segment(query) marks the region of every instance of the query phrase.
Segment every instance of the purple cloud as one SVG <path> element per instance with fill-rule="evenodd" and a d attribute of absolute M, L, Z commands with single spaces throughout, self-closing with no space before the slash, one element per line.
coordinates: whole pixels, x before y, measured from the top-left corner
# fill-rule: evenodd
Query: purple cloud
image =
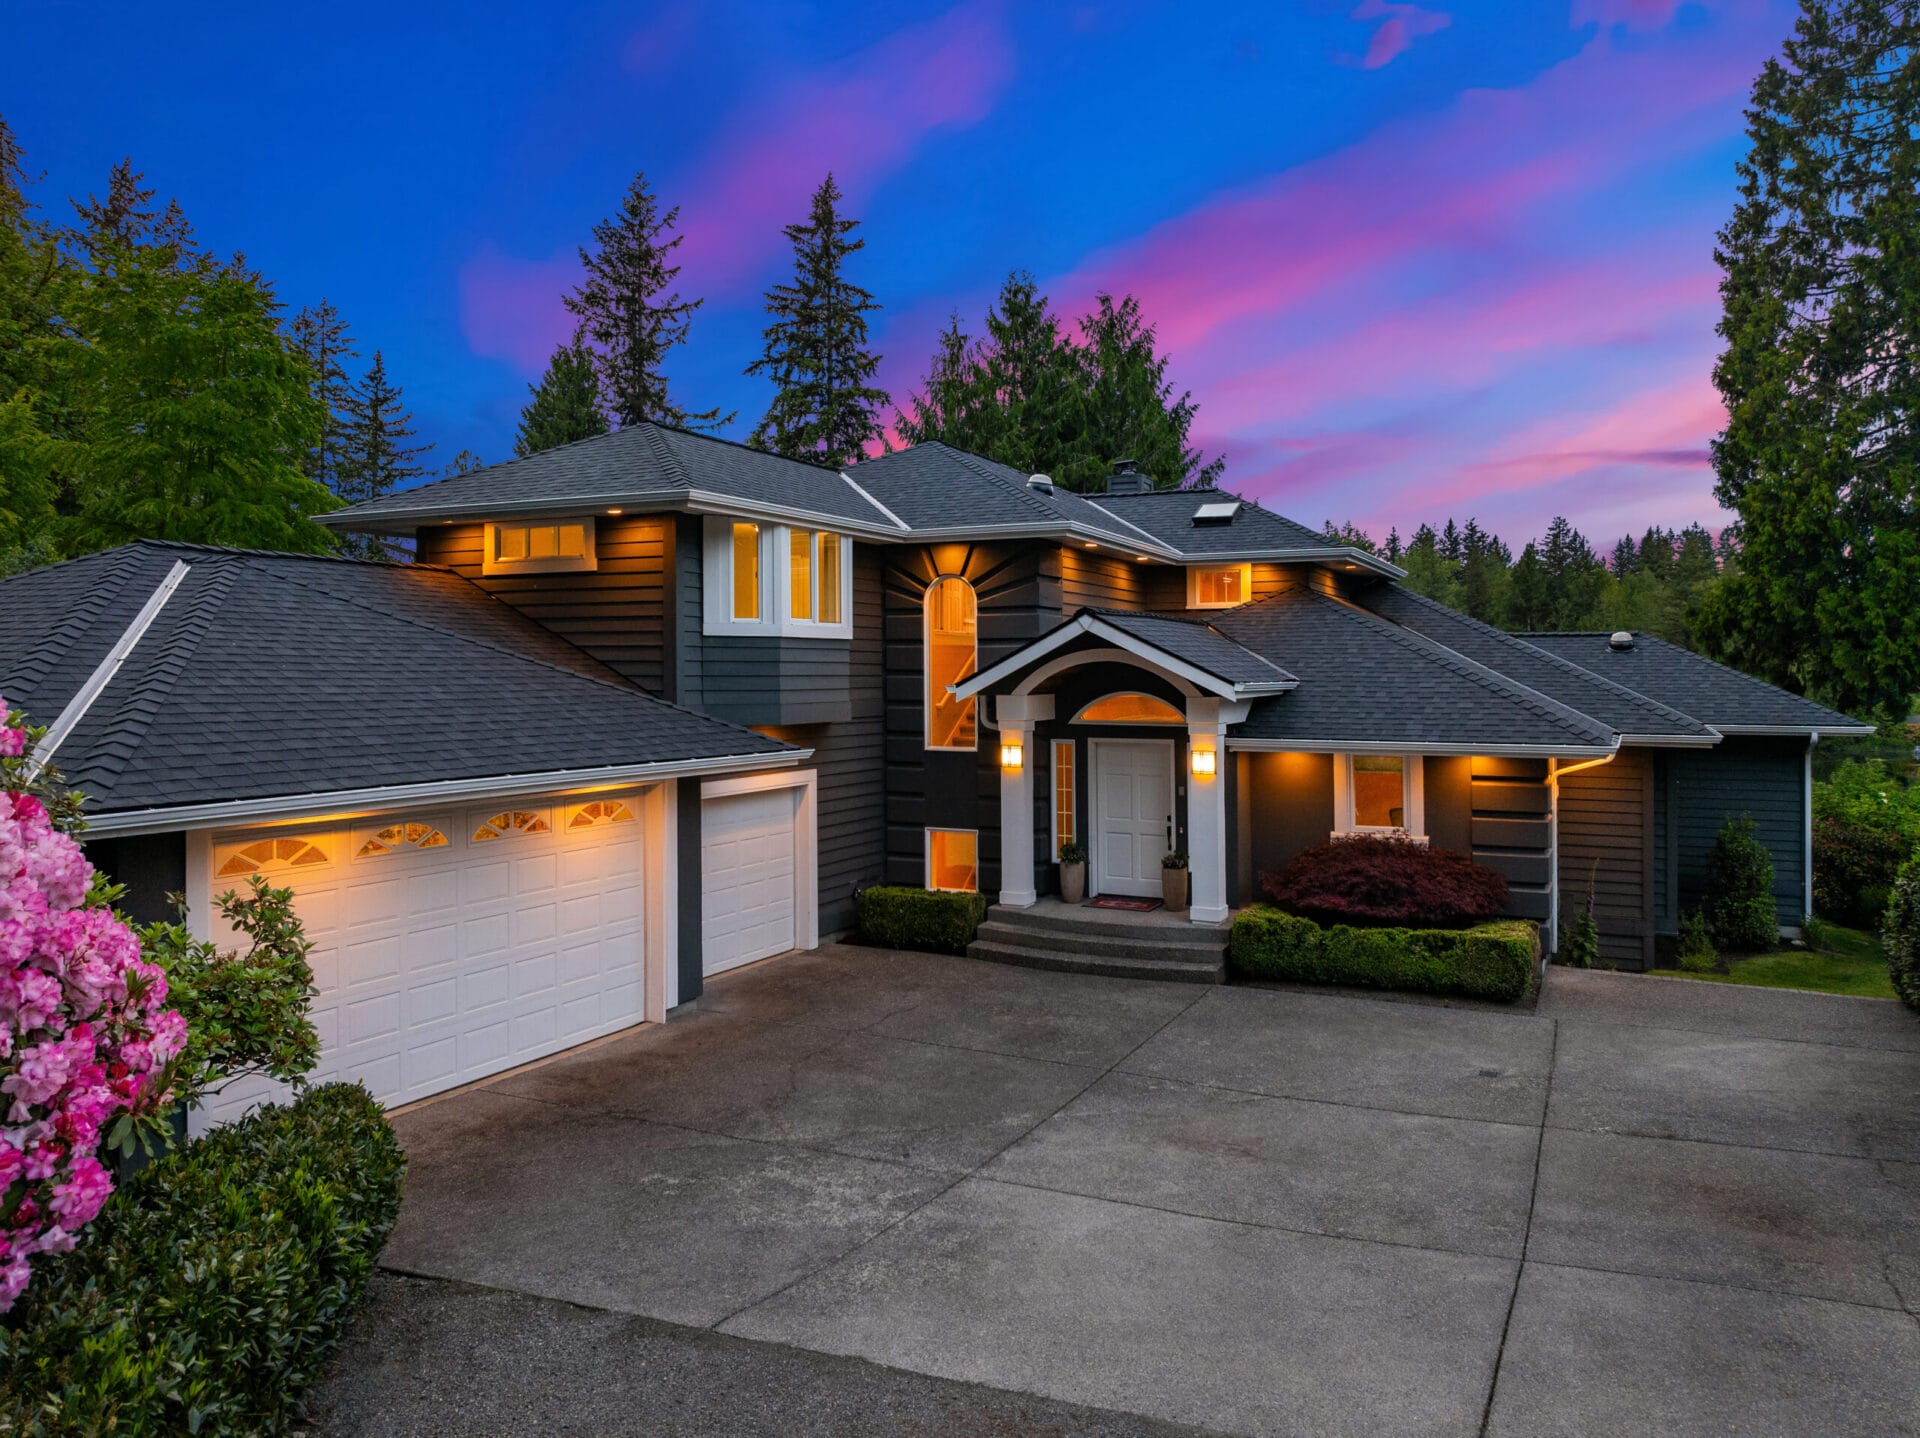
<path fill-rule="evenodd" d="M 1448 27 L 1452 22 L 1452 16 L 1444 12 L 1428 10 L 1411 3 L 1395 3 L 1391 0 L 1362 0 L 1348 17 L 1355 21 L 1380 21 L 1371 36 L 1365 53 L 1359 62 L 1362 68 L 1371 70 L 1383 67 L 1411 47 L 1415 40 Z"/>

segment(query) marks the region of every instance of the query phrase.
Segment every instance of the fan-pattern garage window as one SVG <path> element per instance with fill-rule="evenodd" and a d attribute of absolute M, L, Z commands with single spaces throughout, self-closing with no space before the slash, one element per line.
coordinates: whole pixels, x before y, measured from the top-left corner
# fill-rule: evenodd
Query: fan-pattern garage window
<path fill-rule="evenodd" d="M 516 810 L 496 813 L 476 826 L 471 836 L 472 842 L 479 843 L 492 841 L 514 834 L 538 834 L 550 832 L 550 826 L 544 814 L 538 811 Z"/>
<path fill-rule="evenodd" d="M 222 864 L 218 871 L 220 876 L 242 875 L 259 872 L 270 867 L 306 867 L 329 862 L 326 853 L 311 842 L 296 838 L 280 838 L 259 841 L 239 849 Z"/>
<path fill-rule="evenodd" d="M 629 822 L 635 817 L 627 804 L 617 800 L 589 802 L 575 811 L 567 826 L 571 829 L 579 829 L 614 823 Z"/>
<path fill-rule="evenodd" d="M 367 837 L 354 853 L 357 858 L 374 857 L 391 853 L 403 848 L 430 849 L 447 846 L 449 841 L 440 829 L 430 824 L 416 821 L 395 824 L 379 830 Z"/>

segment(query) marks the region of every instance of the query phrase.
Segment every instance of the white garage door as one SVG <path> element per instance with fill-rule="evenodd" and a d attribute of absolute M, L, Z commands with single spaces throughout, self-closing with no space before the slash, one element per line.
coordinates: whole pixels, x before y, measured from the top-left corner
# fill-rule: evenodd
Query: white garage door
<path fill-rule="evenodd" d="M 645 825 L 638 793 L 573 802 L 522 800 L 480 808 L 426 810 L 353 824 L 219 837 L 213 848 L 213 893 L 243 886 L 252 872 L 295 890 L 297 910 L 314 945 L 310 960 L 318 992 L 311 1009 L 324 1049 L 314 1080 L 358 1080 L 389 1106 L 415 1100 L 634 1024 L 644 1019 Z M 228 1117 L 275 1091 L 275 1085 L 238 1085 L 209 1107 L 209 1119 Z M 216 916 L 216 937 L 223 945 L 235 941 Z"/>
<path fill-rule="evenodd" d="M 800 790 L 789 787 L 708 798 L 701 804 L 703 972 L 711 974 L 791 949 L 796 945 L 796 868 L 794 846 L 794 818 Z"/>

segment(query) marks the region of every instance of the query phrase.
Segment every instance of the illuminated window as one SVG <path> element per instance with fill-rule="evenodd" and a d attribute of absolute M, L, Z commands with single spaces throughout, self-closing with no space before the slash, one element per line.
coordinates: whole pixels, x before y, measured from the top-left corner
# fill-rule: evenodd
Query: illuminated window
<path fill-rule="evenodd" d="M 840 535 L 830 532 L 821 532 L 818 536 L 818 619 L 823 624 L 840 624 L 843 618 L 843 571 Z"/>
<path fill-rule="evenodd" d="M 595 569 L 596 565 L 593 520 L 587 519 L 560 521 L 504 522 L 486 524 L 483 570 L 487 574 Z"/>
<path fill-rule="evenodd" d="M 1076 784 L 1074 743 L 1070 740 L 1052 742 L 1054 805 L 1053 836 L 1053 856 L 1057 859 L 1061 845 L 1076 842 Z"/>
<path fill-rule="evenodd" d="M 444 833 L 433 825 L 421 822 L 402 822 L 383 828 L 369 835 L 355 850 L 355 858 L 367 858 L 388 854 L 403 848 L 432 849 L 447 846 L 448 841 Z"/>
<path fill-rule="evenodd" d="M 737 620 L 754 620 L 760 617 L 760 530 L 757 524 L 737 522 L 732 525 L 732 617 Z"/>
<path fill-rule="evenodd" d="M 928 872 L 927 887 L 931 889 L 970 892 L 978 891 L 977 858 L 977 835 L 972 831 L 930 830 L 928 834 Z"/>
<path fill-rule="evenodd" d="M 940 578 L 929 587 L 925 601 L 926 619 L 925 662 L 928 688 L 926 746 L 931 749 L 974 749 L 976 745 L 974 698 L 958 699 L 947 688 L 974 675 L 977 663 L 977 623 L 975 591 L 966 580 L 956 577 Z"/>
<path fill-rule="evenodd" d="M 813 531 L 794 529 L 789 532 L 789 560 L 790 618 L 802 620 L 810 619 L 813 614 L 813 555 L 816 536 Z"/>
<path fill-rule="evenodd" d="M 581 806 L 574 812 L 568 823 L 568 829 L 579 829 L 631 821 L 634 816 L 627 804 L 617 800 L 592 801 Z"/>
<path fill-rule="evenodd" d="M 217 871 L 220 876 L 243 875 L 281 867 L 301 868 L 328 863 L 327 854 L 310 842 L 296 837 L 261 840 L 240 848 L 227 859 Z"/>
<path fill-rule="evenodd" d="M 1251 564 L 1226 564 L 1220 565 L 1192 566 L 1188 570 L 1188 604 L 1190 608 L 1213 608 L 1232 607 L 1247 602 L 1250 597 Z"/>
<path fill-rule="evenodd" d="M 1353 821 L 1355 828 L 1402 828 L 1405 824 L 1405 759 L 1399 755 L 1354 755 L 1351 760 L 1352 804 Z"/>
<path fill-rule="evenodd" d="M 1083 708 L 1075 718 L 1075 722 L 1131 724 L 1186 724 L 1186 718 L 1180 711 L 1164 701 L 1137 692 L 1111 695 L 1095 700 Z"/>
<path fill-rule="evenodd" d="M 550 825 L 544 814 L 538 811 L 516 810 L 496 813 L 475 825 L 470 840 L 475 843 L 488 842 L 516 834 L 540 834 L 550 832 Z"/>

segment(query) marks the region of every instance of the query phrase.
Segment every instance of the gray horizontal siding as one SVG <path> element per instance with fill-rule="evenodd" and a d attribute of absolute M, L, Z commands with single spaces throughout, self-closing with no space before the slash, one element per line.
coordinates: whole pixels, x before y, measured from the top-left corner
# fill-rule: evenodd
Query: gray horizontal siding
<path fill-rule="evenodd" d="M 1508 916 L 1546 922 L 1552 911 L 1551 857 L 1553 852 L 1549 796 L 1545 760 L 1475 757 L 1470 760 L 1471 852 L 1475 861 L 1503 872 L 1509 879 Z"/>
<path fill-rule="evenodd" d="M 1773 857 L 1775 909 L 1781 926 L 1798 926 L 1808 909 L 1805 887 L 1805 740 L 1731 736 L 1711 750 L 1667 753 L 1667 782 L 1661 786 L 1660 803 L 1667 808 L 1665 829 L 1670 848 L 1670 868 L 1682 910 L 1703 905 L 1713 847 L 1721 826 L 1729 817 L 1752 816 L 1757 835 Z"/>
<path fill-rule="evenodd" d="M 1559 781 L 1558 860 L 1563 916 L 1576 912 L 1592 898 L 1603 960 L 1628 967 L 1643 968 L 1653 965 L 1655 851 L 1651 840 L 1654 802 L 1654 763 L 1646 751 L 1623 750 L 1611 763 L 1575 772 Z"/>

